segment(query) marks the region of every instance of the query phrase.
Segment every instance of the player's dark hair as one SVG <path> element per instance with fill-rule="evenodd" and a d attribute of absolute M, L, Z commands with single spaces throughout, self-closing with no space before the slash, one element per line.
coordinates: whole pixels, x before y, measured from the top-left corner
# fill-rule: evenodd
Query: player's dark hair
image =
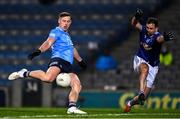
<path fill-rule="evenodd" d="M 59 18 L 62 17 L 70 16 L 71 18 L 71 14 L 67 12 L 62 12 L 59 14 Z"/>
<path fill-rule="evenodd" d="M 147 21 L 147 24 L 151 24 L 151 23 L 155 25 L 155 27 L 158 27 L 159 23 L 158 24 L 158 19 L 153 17 L 149 17 Z"/>

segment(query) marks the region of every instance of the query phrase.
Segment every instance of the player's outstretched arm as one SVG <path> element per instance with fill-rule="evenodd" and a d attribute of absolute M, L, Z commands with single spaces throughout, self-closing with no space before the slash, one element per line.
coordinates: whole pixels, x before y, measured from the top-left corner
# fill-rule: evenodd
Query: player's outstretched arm
<path fill-rule="evenodd" d="M 74 48 L 74 57 L 78 63 L 81 68 L 85 70 L 87 68 L 87 64 L 85 62 L 80 56 L 76 48 Z"/>
<path fill-rule="evenodd" d="M 37 49 L 33 52 L 28 55 L 28 59 L 31 60 L 35 57 L 38 56 L 43 52 L 44 52 L 50 48 L 54 42 L 55 41 L 54 38 L 49 38 L 38 48 L 40 49 Z"/>
<path fill-rule="evenodd" d="M 137 9 L 134 15 L 131 20 L 131 25 L 135 27 L 137 29 L 141 31 L 142 30 L 142 26 L 139 21 L 142 17 L 143 15 L 143 11 L 141 9 Z"/>
<path fill-rule="evenodd" d="M 160 43 L 161 43 L 169 41 L 173 41 L 174 40 L 174 36 L 172 32 L 164 32 L 162 36 L 158 37 L 157 41 Z"/>

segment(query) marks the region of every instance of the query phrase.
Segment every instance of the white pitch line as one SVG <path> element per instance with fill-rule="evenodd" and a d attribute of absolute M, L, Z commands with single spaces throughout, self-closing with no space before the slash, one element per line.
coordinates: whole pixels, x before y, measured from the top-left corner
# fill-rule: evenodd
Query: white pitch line
<path fill-rule="evenodd" d="M 31 116 L 27 115 L 14 117 L 3 117 L 3 119 L 8 119 L 23 118 L 27 118 L 25 119 L 29 118 L 33 119 L 34 118 L 59 118 L 57 117 L 62 118 L 63 116 L 63 119 L 71 118 L 75 119 L 79 117 L 85 117 L 89 118 L 87 117 L 91 118 L 92 117 L 103 116 L 111 118 L 110 116 L 112 116 L 114 118 L 119 116 L 128 115 L 134 116 L 138 115 L 139 116 L 148 115 L 146 116 L 150 115 L 154 115 L 158 116 L 159 115 L 163 116 L 162 115 L 168 116 L 172 115 L 171 116 L 175 115 L 179 115 L 180 117 L 180 114 L 176 113 L 148 113 L 150 114 L 146 113 L 118 113 L 112 114 L 114 113 L 110 113 L 106 114 L 95 114 L 79 115 L 67 115 L 69 114 L 65 115 L 67 114 L 61 115 L 35 115 Z M 157 118 L 155 119 L 159 119 L 161 118 Z M 97 117 L 100 118 L 102 117 Z"/>

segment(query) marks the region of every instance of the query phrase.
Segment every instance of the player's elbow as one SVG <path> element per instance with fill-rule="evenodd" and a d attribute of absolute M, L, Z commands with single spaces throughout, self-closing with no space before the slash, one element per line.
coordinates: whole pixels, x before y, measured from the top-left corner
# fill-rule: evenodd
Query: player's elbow
<path fill-rule="evenodd" d="M 134 20 L 132 18 L 131 23 L 131 25 L 134 26 Z"/>

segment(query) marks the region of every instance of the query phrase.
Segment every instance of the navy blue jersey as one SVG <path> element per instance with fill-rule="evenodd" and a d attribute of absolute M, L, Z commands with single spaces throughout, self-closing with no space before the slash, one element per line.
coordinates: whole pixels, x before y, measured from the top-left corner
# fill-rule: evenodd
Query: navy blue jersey
<path fill-rule="evenodd" d="M 149 36 L 147 33 L 146 27 L 144 26 L 142 26 L 142 29 L 140 33 L 140 47 L 136 55 L 140 57 L 150 64 L 150 65 L 154 67 L 154 66 L 158 66 L 159 64 L 159 57 L 161 48 L 161 44 L 157 42 L 157 36 L 158 38 L 161 34 L 159 32 L 155 32 L 153 35 Z"/>

